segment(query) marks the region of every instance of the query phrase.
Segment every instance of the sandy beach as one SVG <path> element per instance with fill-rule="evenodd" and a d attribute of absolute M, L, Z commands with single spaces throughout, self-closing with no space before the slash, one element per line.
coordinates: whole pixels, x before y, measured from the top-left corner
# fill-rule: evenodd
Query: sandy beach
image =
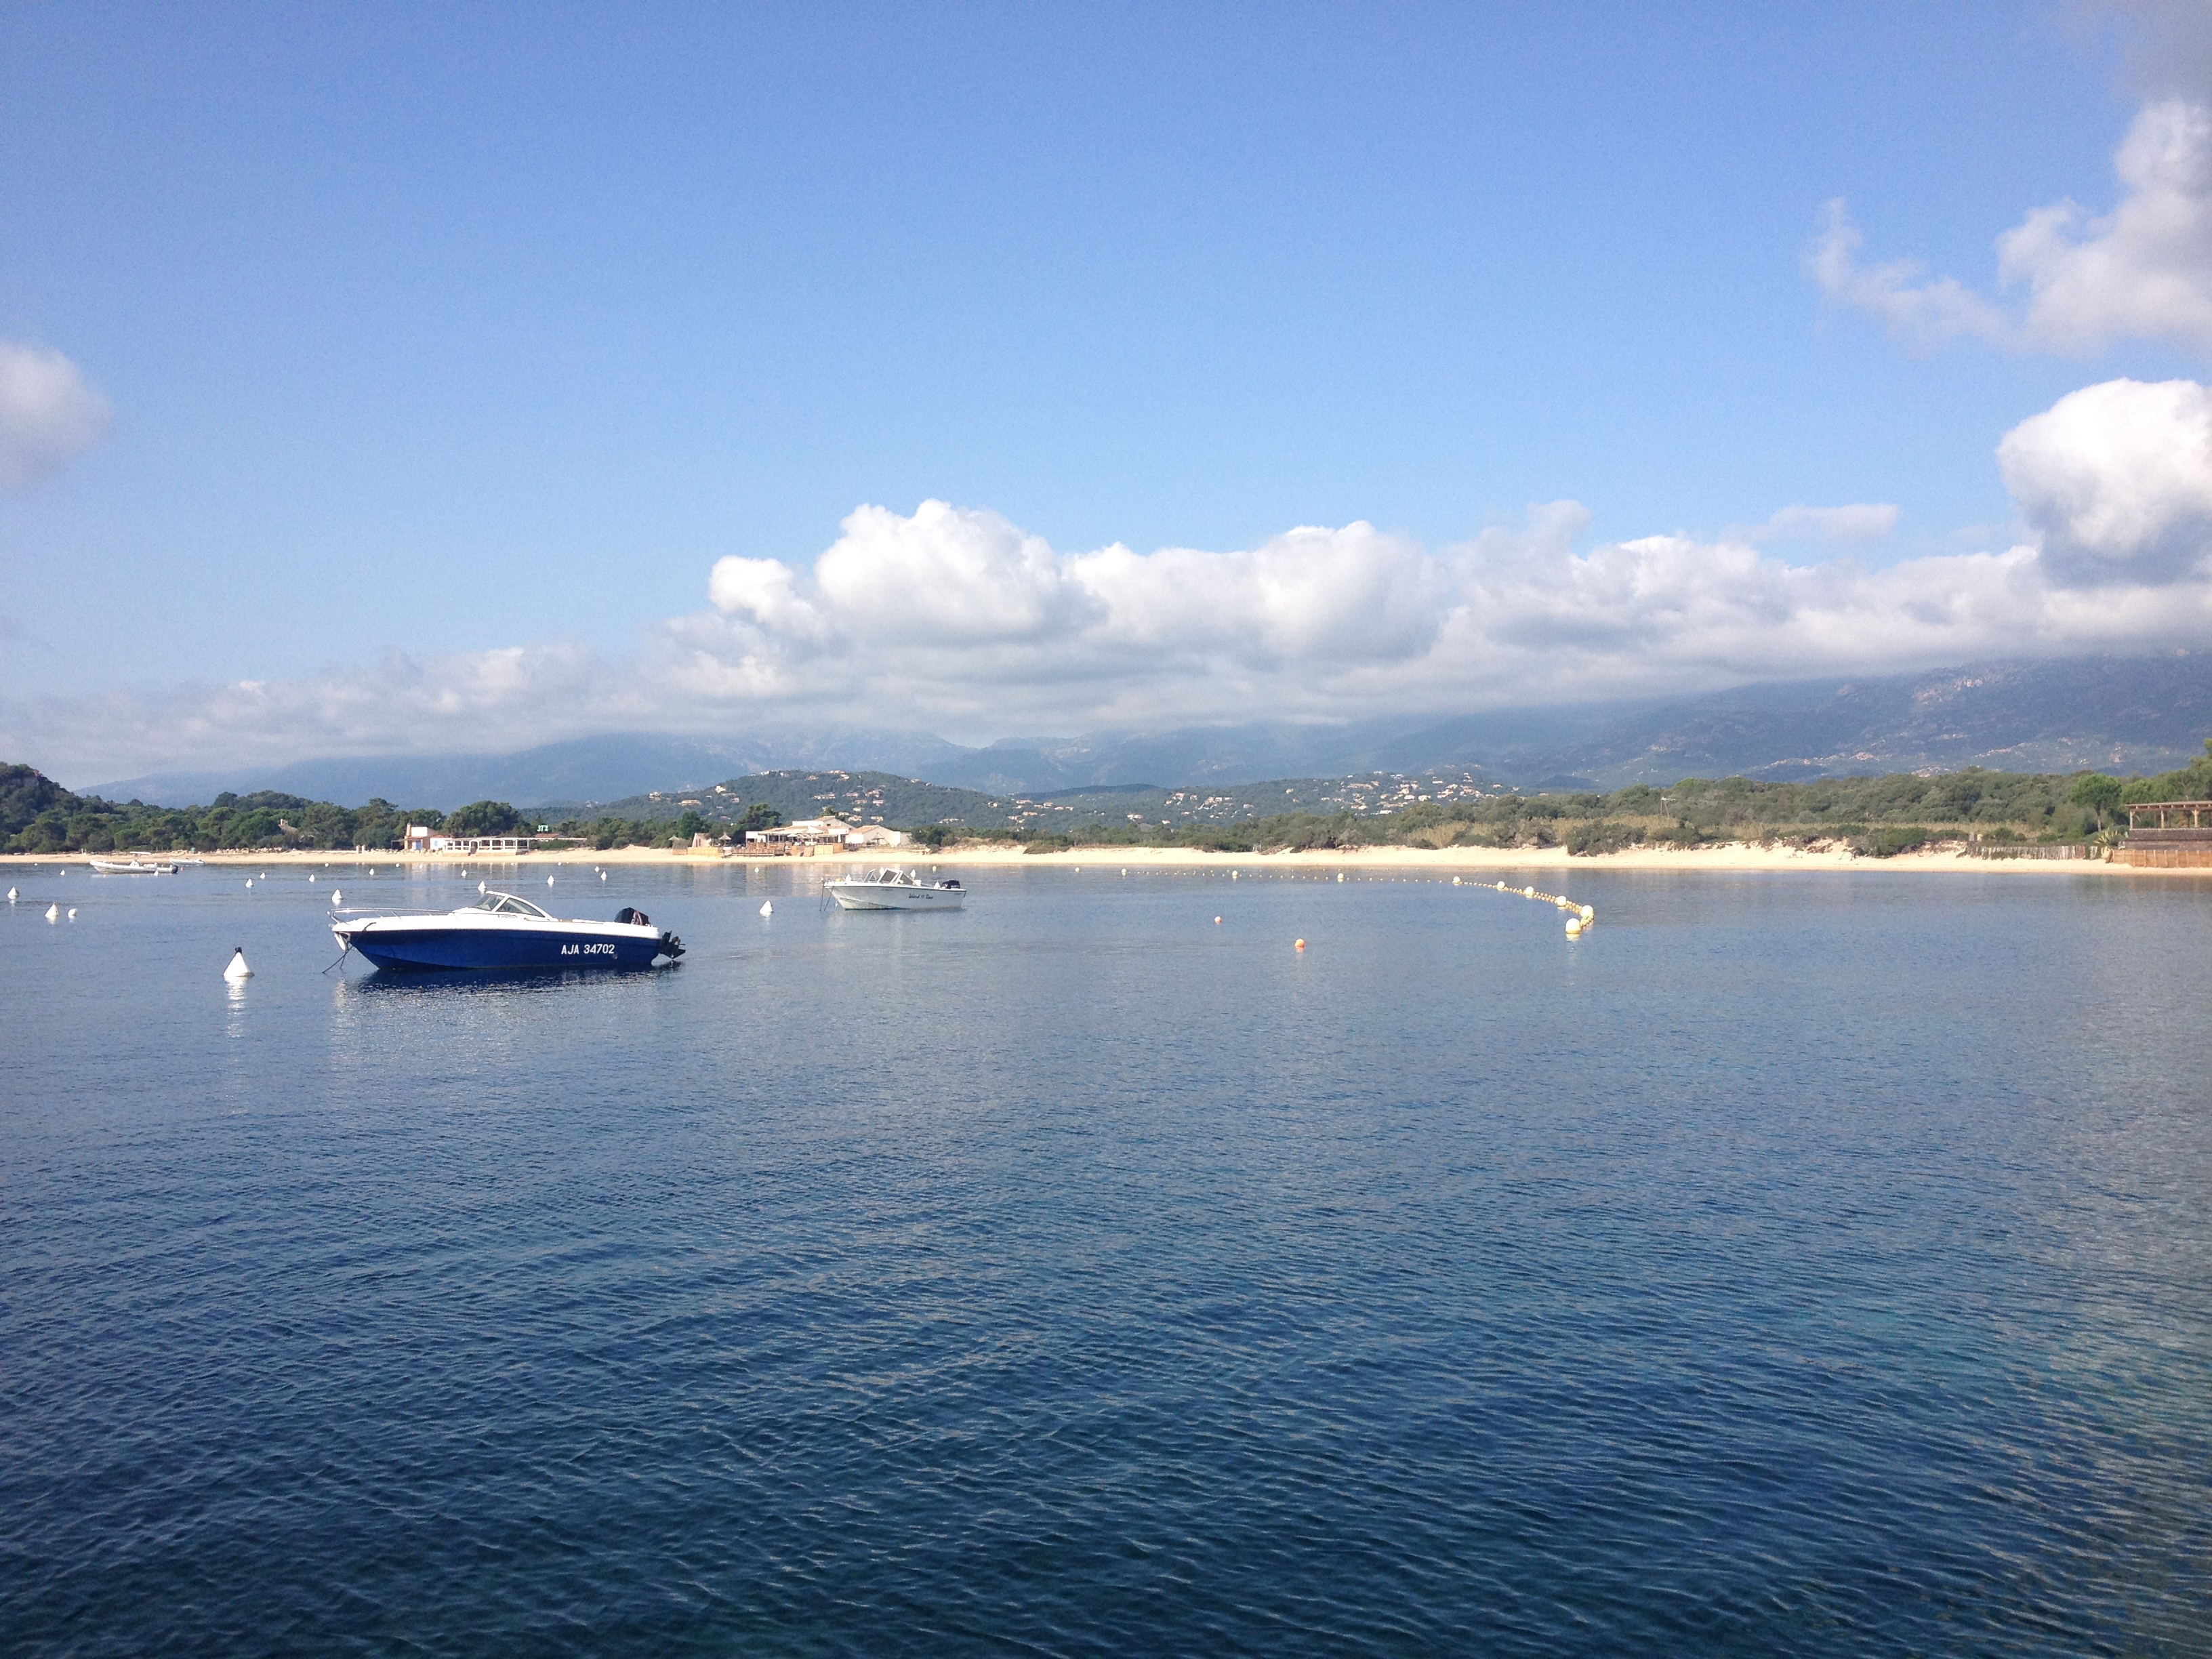
<path fill-rule="evenodd" d="M 391 851 L 220 852 L 193 855 L 212 866 L 304 868 L 404 866 L 486 871 L 533 867 L 645 866 L 673 867 L 921 865 L 935 867 L 1040 866 L 1085 868 L 1360 872 L 1445 876 L 1473 872 L 1608 871 L 1728 873 L 1778 872 L 1960 873 L 2028 877 L 2058 876 L 2212 878 L 2212 869 L 2140 869 L 2100 860 L 1982 859 L 1953 850 L 1919 851 L 1885 859 L 1863 858 L 1838 847 L 1813 850 L 1735 842 L 1692 849 L 1639 848 L 1609 854 L 1570 858 L 1563 848 L 1503 849 L 1388 846 L 1358 849 L 1237 854 L 1181 848 L 1099 848 L 1030 854 L 1012 845 L 933 853 L 918 847 L 799 856 L 730 857 L 648 848 L 538 851 L 516 858 L 404 855 Z M 13 866 L 88 865 L 87 854 L 0 854 L 0 864 Z"/>

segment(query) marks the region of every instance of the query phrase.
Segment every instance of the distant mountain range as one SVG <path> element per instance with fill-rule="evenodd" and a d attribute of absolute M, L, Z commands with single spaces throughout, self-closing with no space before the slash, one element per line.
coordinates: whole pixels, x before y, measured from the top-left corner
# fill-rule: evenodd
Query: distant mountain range
<path fill-rule="evenodd" d="M 566 809 L 697 788 L 747 775 L 811 771 L 878 772 L 1005 797 L 1148 786 L 1164 793 L 1181 787 L 1440 771 L 1524 788 L 1608 789 L 1696 775 L 1785 779 L 1984 767 L 2003 770 L 2156 772 L 2187 763 L 2212 733 L 2212 653 L 2187 653 L 2154 658 L 2004 661 L 1907 676 L 1763 684 L 1693 697 L 1505 710 L 1450 718 L 1373 720 L 1333 726 L 1275 722 L 1010 741 L 969 748 L 927 734 L 838 726 L 703 738 L 653 733 L 592 737 L 501 756 L 393 756 L 315 760 L 278 768 L 143 776 L 101 785 L 85 793 L 169 805 L 202 804 L 221 792 L 270 789 L 354 805 L 376 796 L 402 805 L 448 808 L 480 798 Z"/>

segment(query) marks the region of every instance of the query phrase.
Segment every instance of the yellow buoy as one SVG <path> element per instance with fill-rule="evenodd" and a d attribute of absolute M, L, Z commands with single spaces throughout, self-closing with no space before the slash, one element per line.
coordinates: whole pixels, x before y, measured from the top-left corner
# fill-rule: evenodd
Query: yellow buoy
<path fill-rule="evenodd" d="M 1306 941 L 1301 938 L 1295 941 L 1295 950 L 1302 953 L 1306 948 Z"/>
<path fill-rule="evenodd" d="M 1594 908 L 1587 905 L 1581 907 L 1579 914 L 1582 921 L 1586 924 L 1594 921 Z"/>
<path fill-rule="evenodd" d="M 1578 937 L 1582 932 L 1583 925 L 1581 919 L 1577 916 L 1569 918 L 1565 923 L 1565 929 L 1566 935 L 1571 938 Z"/>

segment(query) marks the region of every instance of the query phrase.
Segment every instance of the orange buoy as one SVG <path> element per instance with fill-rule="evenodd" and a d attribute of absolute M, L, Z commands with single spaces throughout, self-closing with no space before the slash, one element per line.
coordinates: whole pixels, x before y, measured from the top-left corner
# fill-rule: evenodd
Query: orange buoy
<path fill-rule="evenodd" d="M 1306 941 L 1301 938 L 1295 941 L 1295 950 L 1302 953 L 1306 948 Z"/>

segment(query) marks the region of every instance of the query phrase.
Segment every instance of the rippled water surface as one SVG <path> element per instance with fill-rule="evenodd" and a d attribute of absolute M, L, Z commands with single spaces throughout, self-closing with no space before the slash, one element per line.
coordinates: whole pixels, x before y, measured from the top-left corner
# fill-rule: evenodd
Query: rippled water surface
<path fill-rule="evenodd" d="M 979 870 L 961 915 L 825 913 L 803 867 L 562 876 L 556 910 L 641 906 L 692 946 L 675 971 L 600 979 L 392 981 L 325 974 L 325 882 L 9 872 L 27 901 L 1 914 L 0 1643 L 10 1654 L 2203 1654 L 2212 1636 L 2212 887 L 2065 876 L 1574 876 L 1600 926 L 1570 943 L 1549 907 L 1427 880 L 1285 880 L 1255 860 L 1251 876 Z M 338 874 L 349 902 L 422 899 L 391 870 Z M 234 943 L 258 971 L 235 994 L 219 977 Z"/>

